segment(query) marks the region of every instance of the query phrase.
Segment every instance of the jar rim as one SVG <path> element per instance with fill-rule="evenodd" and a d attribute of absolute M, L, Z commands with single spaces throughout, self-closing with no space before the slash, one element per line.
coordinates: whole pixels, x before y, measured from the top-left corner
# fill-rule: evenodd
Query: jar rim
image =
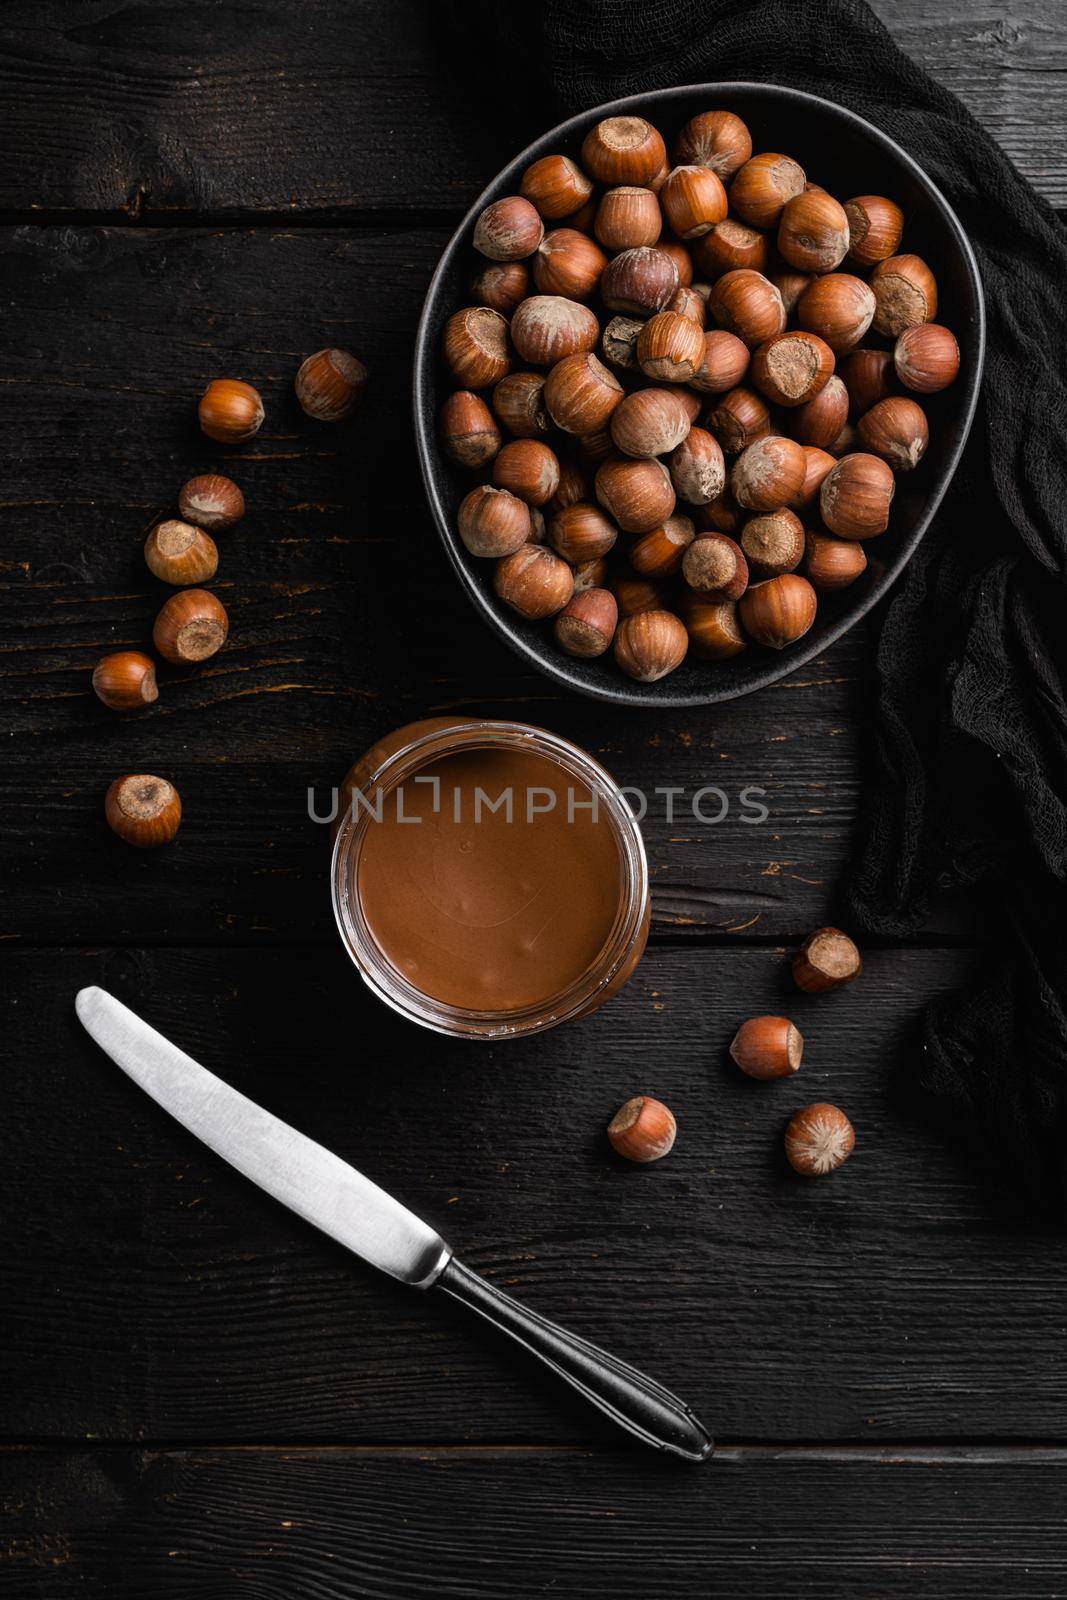
<path fill-rule="evenodd" d="M 480 748 L 508 748 L 535 752 L 552 760 L 591 788 L 612 827 L 620 862 L 619 910 L 597 960 L 557 995 L 510 1011 L 489 1011 L 452 1005 L 428 996 L 397 971 L 371 933 L 357 894 L 359 858 L 370 817 L 369 807 L 358 809 L 350 802 L 339 817 L 331 861 L 331 893 L 334 916 L 343 943 L 366 984 L 377 997 L 407 1019 L 449 1036 L 490 1039 L 522 1036 L 551 1028 L 591 1009 L 598 994 L 615 982 L 644 924 L 649 893 L 647 858 L 638 823 L 619 785 L 600 763 L 571 741 L 533 725 L 512 721 L 480 718 L 461 721 L 418 734 L 377 763 L 358 787 L 363 794 L 388 793 L 434 758 Z"/>

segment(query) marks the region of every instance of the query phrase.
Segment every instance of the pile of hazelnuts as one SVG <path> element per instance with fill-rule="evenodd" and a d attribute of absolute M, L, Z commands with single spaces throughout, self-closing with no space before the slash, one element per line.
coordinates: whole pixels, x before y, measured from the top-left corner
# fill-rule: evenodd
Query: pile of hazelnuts
<path fill-rule="evenodd" d="M 784 153 L 754 153 L 749 128 L 732 112 L 717 109 L 693 117 L 676 137 L 671 167 L 661 132 L 641 116 L 608 117 L 587 132 L 577 161 L 559 153 L 536 160 L 523 174 L 519 193 L 490 203 L 476 221 L 472 242 L 481 262 L 470 286 L 471 302 L 445 322 L 442 353 L 456 388 L 440 411 L 440 442 L 450 460 L 480 476 L 458 507 L 458 534 L 472 555 L 493 560 L 496 596 L 529 621 L 551 618 L 558 647 L 574 657 L 594 658 L 612 649 L 620 670 L 643 683 L 675 671 L 688 654 L 721 661 L 755 644 L 782 650 L 812 627 L 820 593 L 844 589 L 867 567 L 864 544 L 887 528 L 897 475 L 919 466 L 930 434 L 920 399 L 953 383 L 960 356 L 952 331 L 936 323 L 937 284 L 928 264 L 900 250 L 905 216 L 891 198 L 864 194 L 840 203 Z"/>
<path fill-rule="evenodd" d="M 230 619 L 217 595 L 200 586 L 215 578 L 220 557 L 214 535 L 231 529 L 245 515 L 245 500 L 240 487 L 227 476 L 211 473 L 191 478 L 178 493 L 178 518 L 165 518 L 150 529 L 143 551 L 150 574 L 177 591 L 164 602 L 153 624 L 152 643 L 159 657 L 173 666 L 195 666 L 214 657 L 227 641 Z M 140 848 L 154 848 L 175 838 L 183 814 L 179 794 L 170 781 L 151 774 L 127 774 L 113 780 L 104 799 L 108 826 L 124 841 Z M 296 398 L 304 412 L 318 421 L 341 421 L 355 409 L 368 376 L 363 365 L 346 351 L 325 348 L 304 360 L 295 379 Z M 212 380 L 197 404 L 201 431 L 213 441 L 235 446 L 256 437 L 266 413 L 259 391 L 243 380 L 223 378 Z M 123 712 L 143 708 L 159 699 L 155 661 L 141 650 L 121 650 L 101 658 L 92 674 L 92 687 L 99 700 L 110 709 Z"/>

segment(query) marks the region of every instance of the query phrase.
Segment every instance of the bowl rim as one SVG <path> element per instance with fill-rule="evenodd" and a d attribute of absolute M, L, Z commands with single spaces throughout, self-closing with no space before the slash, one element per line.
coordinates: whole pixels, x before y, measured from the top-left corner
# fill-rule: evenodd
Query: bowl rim
<path fill-rule="evenodd" d="M 779 681 L 814 660 L 859 622 L 900 578 L 933 519 L 956 472 L 971 431 L 980 395 L 986 350 L 986 308 L 981 276 L 975 252 L 951 204 L 919 163 L 888 134 L 845 105 L 788 86 L 754 80 L 737 80 L 672 86 L 624 96 L 578 113 L 540 134 L 497 173 L 470 205 L 445 247 L 427 289 L 415 338 L 412 399 L 416 444 L 423 484 L 442 544 L 469 602 L 518 657 L 554 682 L 602 703 L 680 708 L 715 704 L 746 696 Z M 953 235 L 971 282 L 975 303 L 973 331 L 977 356 L 969 371 L 958 441 L 916 524 L 897 550 L 893 567 L 874 579 L 852 607 L 809 644 L 799 642 L 777 661 L 769 660 L 765 676 L 747 685 L 715 684 L 710 663 L 708 691 L 684 693 L 670 688 L 670 677 L 653 684 L 602 684 L 585 680 L 567 655 L 551 656 L 540 633 L 530 633 L 528 624 L 498 611 L 466 562 L 436 480 L 443 466 L 434 427 L 426 425 L 428 416 L 437 414 L 432 401 L 433 374 L 437 357 L 435 319 L 442 285 L 478 214 L 507 181 L 544 153 L 545 143 L 570 140 L 578 131 L 605 117 L 648 106 L 649 100 L 667 103 L 692 96 L 748 93 L 816 106 L 844 120 L 907 168 L 941 213 Z"/>

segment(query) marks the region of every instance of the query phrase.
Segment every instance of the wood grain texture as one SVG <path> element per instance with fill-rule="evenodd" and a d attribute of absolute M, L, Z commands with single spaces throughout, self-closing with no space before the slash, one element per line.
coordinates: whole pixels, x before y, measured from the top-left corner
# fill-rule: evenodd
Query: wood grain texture
<path fill-rule="evenodd" d="M 418 1034 L 368 997 L 339 952 L 97 951 L 6 955 L 6 1066 L 0 1206 L 6 1218 L 6 1438 L 404 1442 L 611 1440 L 611 1427 L 454 1307 L 373 1274 L 292 1217 L 179 1130 L 87 1042 L 70 1010 L 75 989 L 92 981 L 111 988 L 205 1064 L 375 1177 L 442 1229 L 471 1267 L 676 1387 L 718 1436 L 737 1439 L 1050 1438 L 1067 1437 L 1067 1388 L 1061 1356 L 1067 1301 L 1056 1237 L 1014 1223 L 905 1104 L 901 1079 L 915 1059 L 918 1008 L 967 977 L 973 958 L 942 950 L 869 952 L 862 979 L 837 995 L 807 998 L 793 991 L 783 951 L 653 949 L 627 988 L 595 1017 L 536 1039 L 480 1048 Z M 781 1159 L 781 1131 L 793 1109 L 825 1098 L 843 1106 L 857 1127 L 856 1155 L 831 1179 L 802 1182 Z M 739 1020 L 760 1011 L 788 1012 L 807 1037 L 799 1077 L 767 1086 L 740 1077 L 725 1054 Z M 611 1156 L 601 1131 L 622 1100 L 643 1091 L 668 1101 L 681 1129 L 670 1158 L 642 1170 Z"/>
<path fill-rule="evenodd" d="M 455 24 L 442 10 L 412 1 L 303 0 L 297 27 L 291 5 L 262 0 L 251 13 L 229 5 L 115 5 L 113 1 L 9 0 L 0 19 L 0 118 L 6 137 L 0 204 L 7 209 L 91 212 L 132 220 L 189 215 L 241 216 L 263 213 L 360 217 L 368 212 L 465 208 L 499 167 L 555 115 L 543 105 L 519 109 L 515 96 L 484 83 L 473 93 L 449 57 L 456 45 Z M 1067 19 L 1061 6 L 1035 0 L 1005 11 L 990 0 L 953 0 L 933 8 L 923 0 L 876 0 L 875 8 L 901 45 L 964 100 L 1052 204 L 1067 204 Z"/>
<path fill-rule="evenodd" d="M 0 1453 L 0 1593 L 24 1600 L 70 1600 L 90 1592 L 118 1600 L 211 1600 L 242 1593 L 273 1600 L 349 1600 L 355 1596 L 387 1600 L 524 1600 L 541 1593 L 583 1600 L 629 1595 L 655 1600 L 722 1594 L 734 1600 L 877 1600 L 928 1595 L 1048 1600 L 1067 1588 L 1067 1543 L 1061 1511 L 1067 1487 L 1067 1452 L 1061 1449 L 978 1452 L 727 1449 L 699 1468 L 682 1468 L 632 1452 L 252 1450 L 173 1453 L 117 1451 Z"/>

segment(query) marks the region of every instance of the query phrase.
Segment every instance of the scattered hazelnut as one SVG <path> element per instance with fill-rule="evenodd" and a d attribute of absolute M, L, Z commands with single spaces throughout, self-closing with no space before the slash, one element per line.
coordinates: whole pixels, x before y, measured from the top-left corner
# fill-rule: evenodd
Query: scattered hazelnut
<path fill-rule="evenodd" d="M 789 265 L 802 272 L 822 274 L 833 272 L 844 258 L 849 247 L 849 224 L 844 207 L 823 189 L 808 189 L 790 199 L 784 207 L 780 218 L 777 239 L 779 253 Z"/>
<path fill-rule="evenodd" d="M 645 612 L 664 610 L 665 606 L 665 592 L 663 586 L 651 580 L 619 574 L 611 581 L 611 592 L 616 600 L 620 617 L 633 617 Z"/>
<path fill-rule="evenodd" d="M 544 398 L 547 409 L 556 425 L 566 432 L 586 436 L 604 429 L 623 396 L 622 386 L 610 370 L 592 352 L 584 351 L 564 358 L 552 368 L 545 383 Z"/>
<path fill-rule="evenodd" d="M 813 446 L 803 445 L 805 460 L 805 478 L 794 502 L 798 509 L 804 509 L 816 501 L 822 483 L 835 464 L 835 457 L 826 450 Z"/>
<path fill-rule="evenodd" d="M 440 419 L 440 434 L 442 446 L 448 458 L 458 465 L 471 470 L 486 466 L 498 452 L 502 442 L 500 430 L 484 400 L 468 389 L 452 393 L 442 408 Z"/>
<path fill-rule="evenodd" d="M 693 388 L 704 393 L 722 393 L 739 385 L 746 375 L 751 358 L 748 348 L 736 335 L 722 329 L 714 329 L 704 333 L 704 353 L 701 363 L 689 381 Z"/>
<path fill-rule="evenodd" d="M 490 262 L 485 264 L 471 282 L 471 295 L 476 305 L 494 310 L 509 317 L 520 302 L 529 294 L 530 275 L 528 267 L 524 263 L 515 261 L 502 263 Z"/>
<path fill-rule="evenodd" d="M 828 448 L 830 454 L 838 458 L 854 453 L 859 449 L 859 439 L 856 427 L 850 422 L 846 422 L 838 436 Z"/>
<path fill-rule="evenodd" d="M 199 401 L 198 412 L 201 429 L 209 438 L 221 443 L 237 443 L 247 441 L 257 433 L 264 419 L 264 408 L 260 395 L 252 386 L 240 380 L 216 379 L 210 383 Z"/>
<path fill-rule="evenodd" d="M 933 274 L 922 259 L 912 254 L 902 254 L 880 261 L 871 272 L 870 283 L 876 302 L 873 324 L 877 332 L 894 339 L 907 329 L 932 320 L 936 314 L 938 301 L 937 288 Z"/>
<path fill-rule="evenodd" d="M 679 288 L 686 288 L 693 284 L 694 275 L 693 260 L 687 247 L 677 240 L 669 240 L 665 241 L 661 239 L 656 247 L 672 259 L 677 267 L 679 276 Z"/>
<path fill-rule="evenodd" d="M 695 538 L 695 526 L 689 517 L 677 514 L 667 519 L 661 527 L 639 537 L 630 549 L 629 558 L 634 571 L 644 578 L 667 578 L 673 576 L 680 570 L 685 551 Z"/>
<path fill-rule="evenodd" d="M 665 310 L 680 314 L 695 322 L 702 331 L 706 320 L 706 301 L 702 294 L 694 287 L 680 287 Z"/>
<path fill-rule="evenodd" d="M 657 243 L 662 229 L 662 215 L 658 198 L 650 189 L 632 186 L 625 186 L 605 191 L 599 203 L 594 227 L 597 239 L 607 249 L 613 252 Z"/>
<path fill-rule="evenodd" d="M 687 591 L 681 599 L 681 614 L 689 636 L 691 652 L 704 659 L 715 660 L 728 659 L 746 649 L 746 642 L 738 624 L 736 603 L 708 601 L 693 593 Z"/>
<path fill-rule="evenodd" d="M 655 246 L 643 246 L 623 251 L 611 260 L 601 276 L 600 285 L 601 298 L 609 311 L 647 317 L 667 307 L 679 286 L 679 269 L 671 255 Z"/>
<path fill-rule="evenodd" d="M 653 459 L 630 459 L 611 455 L 598 469 L 595 481 L 596 498 L 618 526 L 628 533 L 646 533 L 665 522 L 674 511 L 676 498 L 667 469 L 660 461 Z"/>
<path fill-rule="evenodd" d="M 573 576 L 568 565 L 550 550 L 542 546 L 528 544 L 496 563 L 493 582 L 494 591 L 499 598 L 528 620 L 537 620 L 554 615 L 567 605 L 573 593 Z"/>
<path fill-rule="evenodd" d="M 855 414 L 860 415 L 894 392 L 894 369 L 892 353 L 884 350 L 856 349 L 848 355 L 841 369 L 842 376 L 849 394 L 850 403 Z"/>
<path fill-rule="evenodd" d="M 764 273 L 770 255 L 766 235 L 731 217 L 725 217 L 694 243 L 694 254 L 698 267 L 711 279 L 717 279 L 729 271 L 745 269 Z"/>
<path fill-rule="evenodd" d="M 862 965 L 860 954 L 853 940 L 845 933 L 835 927 L 822 927 L 810 934 L 792 957 L 792 973 L 797 986 L 806 993 L 822 993 L 841 986 L 859 976 Z"/>
<path fill-rule="evenodd" d="M 570 506 L 588 498 L 589 488 L 586 476 L 574 462 L 566 460 L 560 462 L 560 480 L 555 494 L 548 503 L 546 510 L 549 515 L 555 515 Z"/>
<path fill-rule="evenodd" d="M 208 581 L 215 575 L 218 565 L 218 550 L 213 539 L 199 528 L 181 521 L 171 519 L 158 524 L 148 535 L 144 549 L 146 563 L 153 576 L 174 586 L 197 585 Z"/>
<path fill-rule="evenodd" d="M 817 609 L 817 597 L 812 585 L 797 573 L 788 573 L 750 586 L 740 600 L 739 609 L 742 624 L 749 635 L 760 644 L 773 649 L 781 649 L 802 637 L 811 628 Z"/>
<path fill-rule="evenodd" d="M 615 545 L 618 535 L 618 529 L 597 506 L 582 501 L 562 509 L 551 517 L 548 526 L 548 537 L 555 551 L 570 564 L 577 565 L 606 556 Z"/>
<path fill-rule="evenodd" d="M 672 389 L 648 388 L 627 394 L 613 411 L 610 424 L 611 437 L 616 447 L 627 455 L 635 457 L 653 457 L 669 453 L 686 437 L 692 424 L 682 394 Z"/>
<path fill-rule="evenodd" d="M 748 519 L 742 530 L 740 543 L 752 577 L 757 580 L 771 578 L 793 571 L 800 564 L 805 548 L 804 528 L 799 518 L 790 510 L 783 508 Z"/>
<path fill-rule="evenodd" d="M 815 1103 L 797 1112 L 790 1121 L 785 1132 L 785 1150 L 788 1161 L 796 1172 L 804 1176 L 824 1175 L 840 1167 L 852 1152 L 855 1144 L 854 1129 L 845 1114 L 836 1107 L 825 1103 Z"/>
<path fill-rule="evenodd" d="M 772 274 L 770 280 L 779 291 L 787 316 L 792 316 L 803 294 L 812 283 L 812 274 L 793 270 L 783 270 Z"/>
<path fill-rule="evenodd" d="M 832 374 L 821 389 L 809 400 L 795 410 L 791 423 L 792 434 L 800 444 L 824 449 L 834 442 L 848 419 L 849 397 L 844 381 Z"/>
<path fill-rule="evenodd" d="M 644 325 L 643 319 L 618 314 L 610 320 L 605 327 L 601 339 L 601 350 L 605 360 L 611 367 L 623 372 L 639 372 L 636 349 L 638 337 Z"/>
<path fill-rule="evenodd" d="M 834 370 L 834 356 L 828 345 L 816 335 L 805 331 L 792 331 L 777 335 L 758 347 L 752 359 L 751 381 L 771 402 L 787 407 L 803 406 L 823 389 Z"/>
<path fill-rule="evenodd" d="M 882 196 L 868 195 L 850 199 L 844 207 L 849 229 L 849 261 L 862 268 L 868 268 L 893 255 L 899 245 L 903 230 L 904 218 L 901 209 L 892 201 Z"/>
<path fill-rule="evenodd" d="M 572 215 L 583 207 L 592 195 L 593 185 L 573 160 L 563 155 L 549 155 L 536 161 L 524 172 L 520 185 L 520 195 L 534 205 L 545 221 L 553 222 Z"/>
<path fill-rule="evenodd" d="M 608 186 L 621 184 L 648 185 L 666 164 L 666 151 L 662 137 L 652 125 L 640 116 L 625 115 L 605 119 L 597 123 L 586 135 L 582 145 L 581 158 L 582 167 L 595 181 Z"/>
<path fill-rule="evenodd" d="M 572 569 L 574 578 L 574 593 L 578 594 L 592 588 L 603 588 L 607 581 L 607 562 L 604 557 L 576 564 Z"/>
<path fill-rule="evenodd" d="M 734 536 L 739 530 L 744 516 L 727 487 L 720 496 L 706 505 L 696 507 L 695 512 L 699 525 L 702 529 L 727 533 Z"/>
<path fill-rule="evenodd" d="M 766 229 L 776 224 L 787 202 L 803 191 L 805 183 L 804 170 L 788 156 L 769 152 L 754 156 L 741 167 L 734 178 L 729 191 L 730 205 L 743 221 L 754 227 Z"/>
<path fill-rule="evenodd" d="M 856 428 L 863 448 L 883 458 L 897 472 L 906 472 L 916 467 L 925 453 L 929 438 L 928 424 L 922 408 L 913 400 L 895 395 L 879 402 L 860 418 Z"/>
<path fill-rule="evenodd" d="M 731 390 L 709 408 L 705 420 L 707 428 L 714 434 L 727 454 L 738 455 L 756 441 L 769 435 L 771 426 L 770 412 L 764 400 L 750 388 L 740 386 Z"/>
<path fill-rule="evenodd" d="M 104 705 L 113 710 L 127 710 L 138 709 L 157 700 L 158 696 L 155 664 L 148 656 L 136 651 L 122 651 L 107 655 L 99 661 L 92 674 L 92 688 Z"/>
<path fill-rule="evenodd" d="M 700 533 L 685 550 L 682 562 L 683 577 L 690 590 L 704 599 L 715 602 L 734 601 L 745 592 L 749 577 L 746 559 L 739 545 L 727 535 L 715 531 Z"/>
<path fill-rule="evenodd" d="M 350 415 L 359 401 L 368 378 L 367 369 L 359 360 L 346 351 L 338 349 L 324 349 L 305 359 L 298 371 L 295 382 L 297 400 L 304 412 L 313 419 L 325 422 L 337 422 Z"/>
<path fill-rule="evenodd" d="M 751 349 L 785 331 L 786 315 L 779 292 L 770 281 L 757 271 L 746 269 L 729 271 L 713 285 L 709 297 L 708 308 L 717 325 L 735 334 Z"/>
<path fill-rule="evenodd" d="M 760 1080 L 770 1080 L 791 1075 L 800 1068 L 804 1042 L 801 1033 L 789 1019 L 780 1016 L 765 1015 L 749 1018 L 739 1028 L 730 1047 L 730 1053 L 737 1066 L 749 1077 Z"/>
<path fill-rule="evenodd" d="M 537 438 L 550 432 L 552 424 L 544 402 L 545 378 L 543 374 L 530 372 L 516 372 L 503 377 L 495 386 L 491 397 L 493 410 L 500 421 L 513 436 L 521 438 Z"/>
<path fill-rule="evenodd" d="M 229 622 L 225 608 L 215 595 L 203 589 L 191 588 L 178 591 L 166 601 L 157 616 L 153 628 L 153 643 L 159 655 L 172 664 L 184 665 L 202 661 L 214 656 L 225 642 L 228 634 Z"/>
<path fill-rule="evenodd" d="M 894 368 L 899 379 L 909 390 L 925 394 L 937 392 L 949 386 L 958 374 L 960 362 L 958 345 L 950 330 L 938 324 L 929 322 L 907 329 L 899 335 L 893 353 Z"/>
<path fill-rule="evenodd" d="M 515 552 L 527 541 L 531 526 L 529 509 L 523 501 L 507 490 L 489 485 L 479 485 L 468 493 L 459 506 L 457 521 L 459 534 L 467 550 L 476 557 L 500 558 Z"/>
<path fill-rule="evenodd" d="M 868 453 L 858 452 L 845 455 L 827 476 L 820 489 L 820 509 L 823 522 L 830 531 L 846 538 L 861 539 L 873 537 L 884 531 L 888 524 L 890 506 L 895 490 L 894 475 L 885 461 Z"/>
<path fill-rule="evenodd" d="M 517 439 L 504 445 L 493 461 L 493 483 L 499 488 L 507 490 L 529 505 L 542 507 L 555 493 L 559 483 L 560 467 L 556 455 L 545 443 L 530 439 Z"/>
<path fill-rule="evenodd" d="M 500 313 L 484 306 L 463 308 L 450 316 L 445 325 L 443 336 L 443 354 L 459 387 L 478 390 L 497 384 L 509 371 L 511 363 L 508 342 L 508 323 Z"/>
<path fill-rule="evenodd" d="M 793 440 L 774 435 L 757 439 L 745 449 L 734 464 L 731 474 L 730 487 L 738 504 L 749 510 L 767 511 L 791 504 L 802 487 L 806 472 L 806 460 L 801 446 Z"/>
<path fill-rule="evenodd" d="M 863 280 L 846 273 L 832 273 L 814 279 L 800 297 L 795 310 L 800 327 L 821 337 L 837 356 L 853 348 L 865 335 L 875 315 L 876 301 L 872 289 Z"/>
<path fill-rule="evenodd" d="M 677 1130 L 675 1119 L 667 1106 L 651 1097 L 639 1096 L 628 1100 L 616 1113 L 607 1128 L 608 1139 L 617 1154 L 633 1162 L 648 1163 L 665 1157 L 674 1145 Z"/>
<path fill-rule="evenodd" d="M 725 486 L 725 464 L 721 446 L 713 434 L 699 427 L 692 427 L 687 435 L 670 454 L 669 469 L 673 485 L 679 498 L 692 505 L 706 504 L 718 498 Z"/>
<path fill-rule="evenodd" d="M 604 654 L 611 645 L 618 619 L 617 603 L 610 592 L 600 587 L 589 587 L 575 593 L 554 623 L 555 638 L 565 653 L 578 658 L 591 659 Z"/>
<path fill-rule="evenodd" d="M 619 622 L 614 639 L 614 657 L 617 664 L 628 676 L 645 683 L 655 682 L 677 669 L 684 659 L 688 649 L 688 635 L 684 625 L 674 613 L 664 610 L 647 610 L 624 618 Z"/>
<path fill-rule="evenodd" d="M 730 111 L 710 111 L 693 117 L 683 128 L 677 139 L 674 154 L 677 164 L 690 164 L 708 167 L 724 182 L 728 182 L 752 154 L 752 142 L 748 129 L 740 117 Z"/>
<path fill-rule="evenodd" d="M 525 259 L 536 250 L 543 236 L 544 228 L 540 214 L 530 201 L 520 196 L 508 196 L 491 203 L 481 213 L 475 225 L 472 243 L 478 252 L 494 261 L 507 262 Z"/>
<path fill-rule="evenodd" d="M 178 497 L 178 509 L 183 519 L 212 533 L 226 530 L 236 524 L 245 514 L 245 500 L 240 488 L 229 478 L 216 474 L 207 474 L 192 478 L 182 488 Z"/>
<path fill-rule="evenodd" d="M 533 261 L 534 282 L 540 294 L 559 297 L 580 302 L 587 300 L 596 290 L 608 259 L 595 242 L 586 235 L 572 228 L 558 228 L 546 234 L 539 247 Z"/>
<path fill-rule="evenodd" d="M 703 329 L 690 318 L 675 311 L 666 310 L 652 317 L 641 330 L 637 340 L 636 352 L 639 365 L 644 374 L 657 382 L 687 383 L 703 362 L 705 350 Z"/>
<path fill-rule="evenodd" d="M 802 572 L 819 592 L 832 591 L 847 587 L 859 577 L 867 567 L 867 558 L 862 542 L 837 538 L 810 529 L 806 535 L 805 555 Z"/>
<path fill-rule="evenodd" d="M 125 842 L 139 848 L 154 848 L 167 843 L 175 837 L 181 822 L 181 805 L 177 790 L 164 779 L 149 775 L 126 775 L 113 781 L 105 795 L 105 817 L 111 830 Z"/>
<path fill-rule="evenodd" d="M 679 165 L 669 173 L 659 197 L 663 212 L 673 232 L 683 241 L 693 240 L 706 234 L 726 217 L 728 201 L 723 184 L 715 172 L 703 165 Z"/>
<path fill-rule="evenodd" d="M 536 295 L 522 302 L 513 315 L 511 322 L 511 338 L 521 359 L 537 366 L 551 366 L 568 355 L 594 349 L 599 333 L 598 320 L 589 308 L 575 301 L 556 295 Z"/>

